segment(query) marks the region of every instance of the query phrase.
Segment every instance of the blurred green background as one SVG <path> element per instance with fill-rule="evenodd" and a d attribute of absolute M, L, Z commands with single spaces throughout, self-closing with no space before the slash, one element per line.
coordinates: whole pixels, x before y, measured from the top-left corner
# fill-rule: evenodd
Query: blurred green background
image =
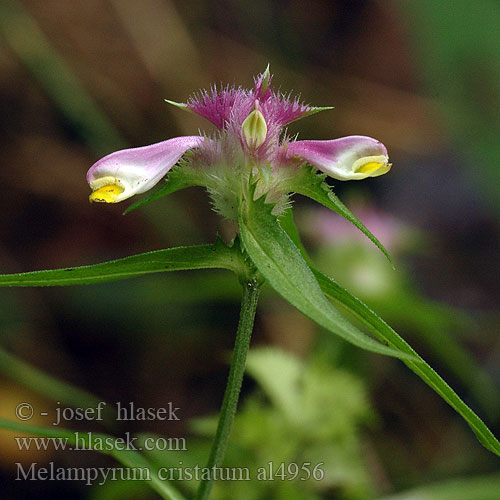
<path fill-rule="evenodd" d="M 115 0 L 62 1 L 0 0 L 0 235 L 1 273 L 89 264 L 154 249 L 214 241 L 217 231 L 228 241 L 235 229 L 211 212 L 206 194 L 197 188 L 177 193 L 123 217 L 126 205 L 89 205 L 85 173 L 91 164 L 108 152 L 213 128 L 201 118 L 168 106 L 163 99 L 183 102 L 193 92 L 217 83 L 251 86 L 253 76 L 270 64 L 274 85 L 300 93 L 306 103 L 336 108 L 293 124 L 288 131 L 305 139 L 326 139 L 355 134 L 374 136 L 387 145 L 394 168 L 386 176 L 357 183 L 332 183 L 337 193 L 391 252 L 397 268 L 394 272 L 379 252 L 328 211 L 296 197 L 295 214 L 307 246 L 318 265 L 369 304 L 397 330 L 452 384 L 499 436 L 500 432 L 500 343 L 499 339 L 500 257 L 500 4 L 493 0 L 378 0 L 243 1 Z M 400 362 L 362 352 L 329 337 L 267 289 L 259 307 L 253 345 L 277 347 L 277 361 L 289 353 L 307 381 L 322 374 L 324 396 L 301 394 L 297 412 L 312 409 L 345 388 L 355 402 L 329 401 L 330 412 L 295 424 L 266 450 L 286 413 L 256 366 L 244 384 L 241 422 L 236 424 L 234 446 L 227 460 L 264 465 L 267 460 L 294 460 L 306 456 L 328 457 L 329 481 L 322 486 L 287 485 L 285 489 L 267 490 L 262 484 L 248 490 L 215 489 L 216 498 L 273 498 L 332 499 L 413 498 L 414 488 L 429 487 L 418 499 L 500 499 L 499 461 L 480 446 L 465 423 Z M 144 407 L 161 407 L 171 401 L 181 409 L 182 422 L 133 422 L 125 430 L 186 437 L 203 461 L 211 424 L 190 421 L 219 411 L 238 314 L 239 289 L 235 277 L 215 272 L 188 272 L 78 288 L 0 289 L 0 347 L 48 373 L 86 389 L 107 401 L 133 401 Z M 0 498 L 148 499 L 157 497 L 139 485 L 87 487 L 77 482 L 16 482 L 14 462 L 55 462 L 65 466 L 109 466 L 113 462 L 91 453 L 16 452 L 11 435 L 0 430 Z M 15 402 L 38 398 L 0 369 L 0 415 L 12 419 Z M 297 432 L 307 426 L 330 429 L 324 433 Z M 292 451 L 280 452 L 295 439 Z"/>

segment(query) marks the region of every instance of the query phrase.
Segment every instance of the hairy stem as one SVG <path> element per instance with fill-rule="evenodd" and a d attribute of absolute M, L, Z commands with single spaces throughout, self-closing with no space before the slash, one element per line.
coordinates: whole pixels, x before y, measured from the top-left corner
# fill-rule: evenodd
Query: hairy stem
<path fill-rule="evenodd" d="M 259 286 L 255 279 L 244 283 L 239 322 L 228 381 L 227 383 L 215 438 L 206 468 L 211 471 L 209 479 L 201 481 L 195 500 L 208 500 L 213 485 L 213 469 L 222 465 L 236 411 L 246 364 L 246 360 L 251 338 L 259 293 Z"/>

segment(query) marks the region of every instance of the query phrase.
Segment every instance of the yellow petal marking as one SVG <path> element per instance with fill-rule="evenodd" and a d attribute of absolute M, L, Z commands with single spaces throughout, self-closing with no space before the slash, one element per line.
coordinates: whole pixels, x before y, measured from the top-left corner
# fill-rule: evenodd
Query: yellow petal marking
<path fill-rule="evenodd" d="M 115 203 L 117 198 L 124 190 L 123 188 L 115 184 L 103 186 L 93 191 L 89 197 L 90 202 L 94 202 Z"/>
<path fill-rule="evenodd" d="M 385 165 L 384 163 L 374 162 L 368 162 L 361 166 L 357 171 L 357 173 L 361 173 L 370 175 L 371 174 L 377 171 L 377 170 Z"/>

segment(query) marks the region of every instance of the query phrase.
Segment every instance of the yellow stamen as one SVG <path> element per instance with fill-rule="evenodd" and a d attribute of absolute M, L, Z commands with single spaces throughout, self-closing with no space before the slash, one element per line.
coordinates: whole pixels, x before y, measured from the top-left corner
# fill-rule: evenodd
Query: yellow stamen
<path fill-rule="evenodd" d="M 117 198 L 124 190 L 123 188 L 115 184 L 103 186 L 93 191 L 89 197 L 90 202 L 94 202 L 115 203 Z"/>
<path fill-rule="evenodd" d="M 370 174 L 374 173 L 376 171 L 380 168 L 384 166 L 384 163 L 374 162 L 368 162 L 361 166 L 357 171 L 357 173 Z"/>

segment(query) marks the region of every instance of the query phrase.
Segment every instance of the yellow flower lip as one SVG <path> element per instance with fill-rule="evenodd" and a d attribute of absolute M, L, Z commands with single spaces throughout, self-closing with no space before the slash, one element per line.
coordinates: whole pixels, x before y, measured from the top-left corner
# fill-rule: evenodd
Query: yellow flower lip
<path fill-rule="evenodd" d="M 89 202 L 115 203 L 120 200 L 117 200 L 118 196 L 124 192 L 124 188 L 117 183 L 117 179 L 111 176 L 107 176 L 97 180 L 92 187 L 93 191 L 89 197 Z"/>
<path fill-rule="evenodd" d="M 370 156 L 361 158 L 356 161 L 353 166 L 353 173 L 358 174 L 362 174 L 366 177 L 373 177 L 385 174 L 389 171 L 392 165 L 388 163 L 388 157 L 383 155 L 379 155 L 377 156 Z"/>
<path fill-rule="evenodd" d="M 373 162 L 368 162 L 360 167 L 358 170 L 359 173 L 371 174 L 373 173 L 384 165 L 383 163 Z"/>

